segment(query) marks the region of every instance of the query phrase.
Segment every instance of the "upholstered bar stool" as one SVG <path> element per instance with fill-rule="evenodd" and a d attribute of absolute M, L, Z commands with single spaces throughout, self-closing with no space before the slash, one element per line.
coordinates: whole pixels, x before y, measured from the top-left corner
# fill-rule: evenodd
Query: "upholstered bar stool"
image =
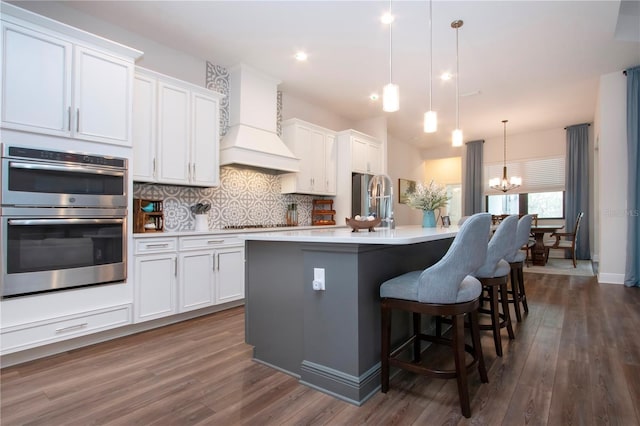
<path fill-rule="evenodd" d="M 508 292 L 511 296 L 508 301 L 514 304 L 514 309 L 518 323 L 522 321 L 522 316 L 520 307 L 520 303 L 525 313 L 529 313 L 525 290 L 523 269 L 527 254 L 522 251 L 522 247 L 528 244 L 533 219 L 533 215 L 524 215 L 519 220 L 517 226 L 515 242 L 512 253 L 507 255 L 504 259 L 510 264 L 510 275 L 511 289 L 508 289 Z"/>
<path fill-rule="evenodd" d="M 480 329 L 493 331 L 494 342 L 497 355 L 502 356 L 502 345 L 500 329 L 506 327 L 510 340 L 515 338 L 511 322 L 508 300 L 507 286 L 510 268 L 504 257 L 511 254 L 514 244 L 518 219 L 518 215 L 510 215 L 502 220 L 488 243 L 487 256 L 484 265 L 472 274 L 483 284 L 483 290 L 487 292 L 487 296 L 480 297 L 482 302 L 489 301 L 489 309 L 481 307 L 478 312 L 491 315 L 491 324 L 480 324 Z M 502 314 L 499 308 L 499 300 L 502 307 Z M 497 296 L 500 291 L 500 297 Z"/>
<path fill-rule="evenodd" d="M 384 282 L 380 288 L 381 306 L 381 389 L 384 394 L 389 390 L 389 371 L 391 365 L 419 374 L 440 378 L 456 378 L 462 414 L 468 418 L 471 414 L 467 375 L 477 363 L 481 381 L 487 383 L 488 379 L 480 342 L 478 317 L 479 299 L 482 292 L 482 286 L 478 280 L 468 274 L 475 271 L 485 262 L 491 219 L 490 214 L 482 213 L 470 217 L 464 222 L 449 249 L 440 261 L 423 271 L 410 272 Z M 428 341 L 437 344 L 444 344 L 452 347 L 455 361 L 455 370 L 437 370 L 421 365 L 421 341 Z M 391 352 L 391 313 L 393 309 L 411 312 L 413 316 L 413 335 Z M 423 334 L 420 329 L 421 314 L 452 317 L 453 327 L 451 339 Z M 464 338 L 464 320 L 466 314 L 469 318 L 472 341 L 472 346 L 466 345 Z M 411 346 L 413 350 L 413 362 L 402 360 L 396 356 Z M 465 352 L 471 353 L 473 360 L 466 365 Z"/>

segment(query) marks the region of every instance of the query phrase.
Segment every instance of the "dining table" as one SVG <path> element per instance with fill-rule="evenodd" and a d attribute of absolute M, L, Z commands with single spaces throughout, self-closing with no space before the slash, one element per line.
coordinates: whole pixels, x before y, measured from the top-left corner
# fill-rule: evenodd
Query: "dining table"
<path fill-rule="evenodd" d="M 564 228 L 564 225 L 532 225 L 530 233 L 533 234 L 535 242 L 531 250 L 532 252 L 532 262 L 534 266 L 544 266 L 546 263 L 546 259 L 544 243 L 544 235 L 547 233 L 552 233 Z"/>

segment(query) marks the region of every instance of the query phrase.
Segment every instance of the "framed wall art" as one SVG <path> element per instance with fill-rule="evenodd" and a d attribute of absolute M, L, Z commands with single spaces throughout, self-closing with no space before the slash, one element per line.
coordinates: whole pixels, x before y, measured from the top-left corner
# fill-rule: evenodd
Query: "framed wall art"
<path fill-rule="evenodd" d="M 407 194 L 415 191 L 416 187 L 416 181 L 407 179 L 399 178 L 398 189 L 399 203 L 406 204 L 407 202 Z"/>

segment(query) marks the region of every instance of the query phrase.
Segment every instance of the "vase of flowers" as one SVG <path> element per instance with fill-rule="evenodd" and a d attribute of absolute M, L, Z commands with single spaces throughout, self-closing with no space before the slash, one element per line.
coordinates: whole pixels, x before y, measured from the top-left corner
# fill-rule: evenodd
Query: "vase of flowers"
<path fill-rule="evenodd" d="M 407 205 L 411 207 L 423 210 L 423 218 L 422 227 L 435 227 L 436 225 L 435 210 L 440 208 L 446 206 L 450 198 L 452 198 L 447 195 L 445 186 L 438 185 L 432 180 L 428 185 L 424 185 L 418 182 L 414 191 L 407 193 Z"/>

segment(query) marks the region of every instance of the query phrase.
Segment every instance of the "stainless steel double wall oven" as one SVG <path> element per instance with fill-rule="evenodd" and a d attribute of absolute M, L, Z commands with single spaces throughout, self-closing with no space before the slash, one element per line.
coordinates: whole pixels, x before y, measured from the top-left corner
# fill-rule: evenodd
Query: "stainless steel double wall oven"
<path fill-rule="evenodd" d="M 2 145 L 1 216 L 2 298 L 75 287 L 125 281 L 126 277 L 127 211 L 127 159 L 72 152 L 63 152 L 7 145 Z"/>

